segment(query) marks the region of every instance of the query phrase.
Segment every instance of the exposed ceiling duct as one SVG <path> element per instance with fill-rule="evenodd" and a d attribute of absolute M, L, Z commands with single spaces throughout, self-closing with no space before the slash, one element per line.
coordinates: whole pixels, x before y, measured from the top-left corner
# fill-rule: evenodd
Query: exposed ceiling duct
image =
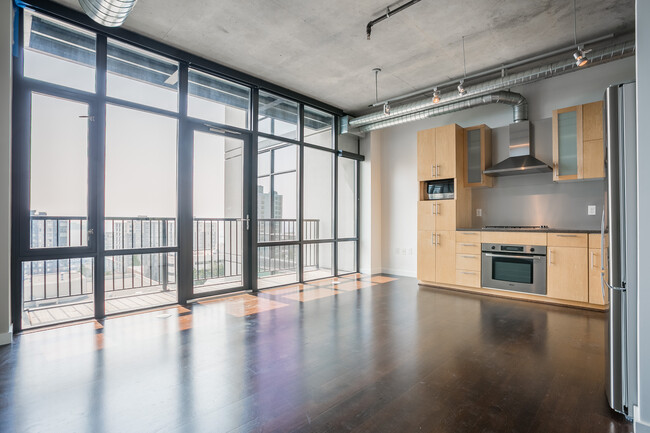
<path fill-rule="evenodd" d="M 348 125 L 342 125 L 341 131 L 354 130 L 364 132 L 382 128 L 460 110 L 487 103 L 500 102 L 492 100 L 485 102 L 479 97 L 493 94 L 498 91 L 503 90 L 582 69 L 577 66 L 575 61 L 572 57 L 552 63 L 536 67 L 469 86 L 465 86 L 466 92 L 462 97 L 456 90 L 440 94 L 440 102 L 434 103 L 430 96 L 408 103 L 391 106 L 390 114 L 386 115 L 383 111 L 372 113 L 348 120 Z M 635 54 L 635 40 L 627 40 L 594 50 L 590 54 L 590 66 L 626 57 Z M 463 107 L 462 102 L 468 102 L 467 106 Z"/>
<path fill-rule="evenodd" d="M 122 25 L 133 8 L 137 0 L 79 0 L 79 4 L 87 15 L 96 22 L 107 27 L 118 27 Z"/>
<path fill-rule="evenodd" d="M 526 99 L 521 95 L 517 93 L 506 91 L 498 91 L 493 93 L 462 100 L 452 103 L 441 105 L 437 105 L 431 108 L 412 113 L 399 117 L 388 119 L 383 121 L 365 125 L 357 129 L 360 132 L 366 132 L 387 127 L 451 113 L 489 104 L 498 103 L 509 105 L 513 107 L 513 122 L 515 123 L 527 120 L 528 116 L 528 105 Z M 345 124 L 342 128 L 342 133 L 346 133 Z"/>

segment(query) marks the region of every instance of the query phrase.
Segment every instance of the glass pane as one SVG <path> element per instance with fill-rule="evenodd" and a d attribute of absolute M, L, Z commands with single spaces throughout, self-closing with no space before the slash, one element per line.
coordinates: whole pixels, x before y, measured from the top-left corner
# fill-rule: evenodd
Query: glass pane
<path fill-rule="evenodd" d="M 573 175 L 577 175 L 577 114 L 574 110 L 570 112 L 562 113 L 558 113 L 558 136 L 559 158 L 559 165 L 558 170 L 560 176 Z"/>
<path fill-rule="evenodd" d="M 105 225 L 105 248 L 109 250 L 131 248 L 143 248 L 172 246 L 176 245 L 176 224 L 177 190 L 176 179 L 177 119 L 113 105 L 107 105 L 106 124 Z"/>
<path fill-rule="evenodd" d="M 357 208 L 357 161 L 344 158 L 338 158 L 338 238 L 356 238 Z"/>
<path fill-rule="evenodd" d="M 261 140 L 258 155 L 258 181 L 257 192 L 258 214 L 258 242 L 289 240 L 298 240 L 297 218 L 298 192 L 297 180 L 298 146 L 271 140 Z"/>
<path fill-rule="evenodd" d="M 281 245 L 283 246 L 263 247 L 258 247 L 258 288 L 261 289 L 276 286 L 294 283 L 298 281 L 298 245 Z"/>
<path fill-rule="evenodd" d="M 193 196 L 193 277 L 194 293 L 202 293 L 242 286 L 243 230 L 242 222 L 243 184 L 243 141 L 213 134 L 194 131 Z"/>
<path fill-rule="evenodd" d="M 494 258 L 492 268 L 492 278 L 496 280 L 529 284 L 532 284 L 533 280 L 533 263 L 532 259 Z"/>
<path fill-rule="evenodd" d="M 481 160 L 481 129 L 475 129 L 473 130 L 467 131 L 467 162 L 468 166 L 467 179 L 467 183 L 479 183 L 482 181 Z"/>
<path fill-rule="evenodd" d="M 188 100 L 188 115 L 200 119 L 242 128 L 248 128 L 250 97 L 251 90 L 248 88 L 195 70 L 189 69 Z"/>
<path fill-rule="evenodd" d="M 357 249 L 356 242 L 352 241 L 353 242 L 338 242 L 338 271 L 339 275 L 347 274 L 356 272 L 357 268 L 357 262 L 356 253 Z"/>
<path fill-rule="evenodd" d="M 303 240 L 328 239 L 333 238 L 332 220 L 333 210 L 333 165 L 335 156 L 329 152 L 305 147 L 304 152 L 304 233 Z"/>
<path fill-rule="evenodd" d="M 303 245 L 303 278 L 305 281 L 329 277 L 333 276 L 333 243 L 319 243 L 317 244 L 307 244 Z"/>
<path fill-rule="evenodd" d="M 22 325 L 24 329 L 68 321 L 94 317 L 94 258 L 75 258 L 41 261 L 28 261 L 22 263 L 23 310 L 22 319 Z"/>
<path fill-rule="evenodd" d="M 260 90 L 259 98 L 258 130 L 263 133 L 272 134 L 281 137 L 293 139 L 298 139 L 298 131 L 297 127 L 299 114 L 298 109 L 298 103 L 261 91 Z"/>
<path fill-rule="evenodd" d="M 304 114 L 304 140 L 305 142 L 329 148 L 333 148 L 333 130 L 334 116 L 319 110 L 306 106 L 305 105 Z"/>
<path fill-rule="evenodd" d="M 51 18 L 25 11 L 24 18 L 24 76 L 89 92 L 95 92 L 96 38 L 94 34 Z"/>
<path fill-rule="evenodd" d="M 133 310 L 148 308 L 176 303 L 177 299 L 176 272 L 176 253 L 154 253 L 145 254 L 106 256 L 105 261 L 104 281 L 105 287 L 105 304 L 106 314 L 113 314 Z"/>
<path fill-rule="evenodd" d="M 146 51 L 110 39 L 108 43 L 107 78 L 107 96 L 122 99 L 162 109 L 173 111 L 178 111 L 178 63 Z"/>
<path fill-rule="evenodd" d="M 31 222 L 30 239 L 31 248 L 87 246 L 88 184 L 88 104 L 32 93 L 31 102 L 30 181 L 30 218 Z"/>
<path fill-rule="evenodd" d="M 338 149 L 349 152 L 357 154 L 359 153 L 359 140 L 357 137 L 350 134 L 344 135 L 338 135 L 337 140 Z"/>

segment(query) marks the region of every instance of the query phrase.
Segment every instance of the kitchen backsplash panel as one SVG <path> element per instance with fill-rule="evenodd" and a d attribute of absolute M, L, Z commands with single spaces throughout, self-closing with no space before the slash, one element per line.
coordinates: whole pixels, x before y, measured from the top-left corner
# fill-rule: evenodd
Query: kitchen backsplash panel
<path fill-rule="evenodd" d="M 552 171 L 548 173 L 497 177 L 492 188 L 476 188 L 472 189 L 473 226 L 478 227 L 486 225 L 547 225 L 553 228 L 580 229 L 600 229 L 605 187 L 605 180 L 576 181 L 555 183 L 552 179 Z M 532 122 L 535 153 L 536 157 L 552 166 L 552 129 L 551 118 Z M 508 126 L 492 129 L 493 155 L 493 164 L 508 157 Z M 592 216 L 587 214 L 587 205 L 596 205 L 596 215 Z M 482 209 L 482 217 L 476 216 L 476 209 Z"/>

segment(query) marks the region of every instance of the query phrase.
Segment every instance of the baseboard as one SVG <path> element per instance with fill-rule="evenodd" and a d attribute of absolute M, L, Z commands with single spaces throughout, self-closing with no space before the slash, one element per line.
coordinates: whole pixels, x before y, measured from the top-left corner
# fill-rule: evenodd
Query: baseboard
<path fill-rule="evenodd" d="M 637 433 L 650 433 L 650 425 L 643 423 L 640 419 L 638 406 L 634 406 L 633 415 L 634 413 L 634 432 Z"/>
<path fill-rule="evenodd" d="M 382 273 L 384 273 L 399 276 L 409 277 L 416 278 L 417 276 L 417 272 L 415 271 L 401 269 L 393 268 L 382 268 Z"/>
<path fill-rule="evenodd" d="M 360 268 L 359 271 L 362 274 L 369 274 L 371 275 L 378 274 L 382 273 L 382 269 L 378 267 L 374 268 Z"/>
<path fill-rule="evenodd" d="M 13 325 L 10 325 L 9 331 L 6 333 L 0 333 L 0 346 L 10 344 L 12 343 L 13 327 Z"/>

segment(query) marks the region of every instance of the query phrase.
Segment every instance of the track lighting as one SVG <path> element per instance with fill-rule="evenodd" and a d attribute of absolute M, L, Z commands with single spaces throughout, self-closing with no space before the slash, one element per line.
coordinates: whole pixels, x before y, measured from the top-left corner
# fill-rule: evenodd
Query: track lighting
<path fill-rule="evenodd" d="M 466 94 L 466 90 L 463 85 L 464 81 L 465 80 L 460 80 L 460 82 L 457 88 L 458 89 L 458 93 L 461 97 L 462 96 Z"/>
<path fill-rule="evenodd" d="M 578 49 L 573 55 L 576 61 L 576 66 L 580 67 L 584 66 L 588 63 L 588 59 L 586 55 L 588 51 L 586 51 L 580 47 Z"/>
<path fill-rule="evenodd" d="M 390 115 L 390 106 L 389 102 L 385 102 L 383 106 L 383 111 L 385 115 Z"/>
<path fill-rule="evenodd" d="M 440 102 L 440 92 L 436 86 L 434 89 L 432 100 L 432 103 L 436 104 L 436 103 Z"/>
<path fill-rule="evenodd" d="M 100 24 L 107 27 L 118 27 L 122 25 L 133 8 L 137 0 L 79 0 L 79 3 L 83 10 L 91 19 Z"/>

